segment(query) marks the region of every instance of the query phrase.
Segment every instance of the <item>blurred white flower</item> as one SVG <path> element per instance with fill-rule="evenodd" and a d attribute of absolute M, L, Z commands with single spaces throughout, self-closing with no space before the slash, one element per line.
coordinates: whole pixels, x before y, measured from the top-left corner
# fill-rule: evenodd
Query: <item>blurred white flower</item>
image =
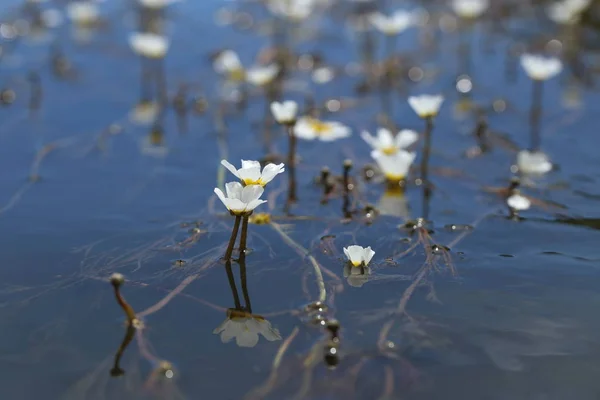
<path fill-rule="evenodd" d="M 281 17 L 297 21 L 305 20 L 314 10 L 316 1 L 314 0 L 267 0 L 267 8 L 275 15 Z"/>
<path fill-rule="evenodd" d="M 260 316 L 237 310 L 228 310 L 227 317 L 213 332 L 213 334 L 220 334 L 221 342 L 227 343 L 235 338 L 237 345 L 241 347 L 253 347 L 259 342 L 259 334 L 269 341 L 274 341 L 281 340 L 281 336 L 278 330 L 272 327 L 269 321 Z"/>
<path fill-rule="evenodd" d="M 437 115 L 442 104 L 445 98 L 441 95 L 420 95 L 418 96 L 410 96 L 408 99 L 409 104 L 414 111 L 422 118 L 426 118 L 433 117 Z"/>
<path fill-rule="evenodd" d="M 580 12 L 575 9 L 571 6 L 570 2 L 566 1 L 561 1 L 550 4 L 547 8 L 546 11 L 549 18 L 553 21 L 558 24 L 573 24 L 579 21 L 580 16 Z"/>
<path fill-rule="evenodd" d="M 159 9 L 167 7 L 167 6 L 181 0 L 138 0 L 138 2 L 141 6 L 152 9 Z"/>
<path fill-rule="evenodd" d="M 149 58 L 163 58 L 166 54 L 169 47 L 169 40 L 164 36 L 151 33 L 132 33 L 129 38 L 129 44 L 135 54 Z"/>
<path fill-rule="evenodd" d="M 376 137 L 372 136 L 369 132 L 365 131 L 361 132 L 361 137 L 375 150 L 387 155 L 391 155 L 410 146 L 418 140 L 418 134 L 412 130 L 405 129 L 398 132 L 395 137 L 392 134 L 388 129 L 382 128 L 378 128 Z"/>
<path fill-rule="evenodd" d="M 371 155 L 375 160 L 388 181 L 391 182 L 399 182 L 405 179 L 408 174 L 411 165 L 414 161 L 417 153 L 400 150 L 393 154 L 389 155 L 383 153 L 376 150 L 372 151 Z"/>
<path fill-rule="evenodd" d="M 246 80 L 250 83 L 256 86 L 264 86 L 272 82 L 276 77 L 280 71 L 280 67 L 276 64 L 271 64 L 266 66 L 258 66 L 250 68 L 246 72 Z"/>
<path fill-rule="evenodd" d="M 531 206 L 531 201 L 526 197 L 518 193 L 516 193 L 507 198 L 507 205 L 512 209 L 518 211 L 526 210 L 530 208 Z"/>
<path fill-rule="evenodd" d="M 345 265 L 344 268 L 343 274 L 347 281 L 350 286 L 355 287 L 361 287 L 367 282 L 368 282 L 371 271 L 369 267 L 365 266 L 361 268 L 357 268 L 351 265 Z"/>
<path fill-rule="evenodd" d="M 84 25 L 91 24 L 95 23 L 99 19 L 100 13 L 98 6 L 95 2 L 91 1 L 75 1 L 67 4 L 66 12 L 69 18 L 74 22 L 78 24 Z"/>
<path fill-rule="evenodd" d="M 524 174 L 537 175 L 542 175 L 552 170 L 553 166 L 549 159 L 547 155 L 539 151 L 531 152 L 527 150 L 521 150 L 517 155 L 517 166 L 520 172 Z"/>
<path fill-rule="evenodd" d="M 297 117 L 298 104 L 294 101 L 289 100 L 282 102 L 275 102 L 271 103 L 270 108 L 273 115 L 276 121 L 281 124 L 288 125 L 295 124 Z"/>
<path fill-rule="evenodd" d="M 218 55 L 213 62 L 213 66 L 216 72 L 222 74 L 226 74 L 230 80 L 235 81 L 243 81 L 245 78 L 245 72 L 242 64 L 238 56 L 234 51 L 230 50 L 225 50 Z"/>
<path fill-rule="evenodd" d="M 249 160 L 241 160 L 242 166 L 240 169 L 236 169 L 233 165 L 226 160 L 222 160 L 221 164 L 233 174 L 242 181 L 244 185 L 257 185 L 264 186 L 272 180 L 273 180 L 275 176 L 285 171 L 284 164 L 282 163 L 277 165 L 272 163 L 267 164 L 261 172 L 261 166 L 259 161 Z"/>
<path fill-rule="evenodd" d="M 319 67 L 313 70 L 311 77 L 314 82 L 318 84 L 324 84 L 329 82 L 335 77 L 335 73 L 332 67 L 322 66 L 324 67 Z"/>
<path fill-rule="evenodd" d="M 531 79 L 543 81 L 551 78 L 559 74 L 562 70 L 562 62 L 557 57 L 546 57 L 530 54 L 523 54 L 520 59 L 522 67 L 523 67 L 526 73 Z"/>
<path fill-rule="evenodd" d="M 350 128 L 338 122 L 325 121 L 321 121 L 315 118 L 309 117 L 300 117 L 295 126 L 294 131 L 295 135 L 299 138 L 307 140 L 311 140 L 318 139 L 327 142 L 347 137 L 351 135 Z"/>
<path fill-rule="evenodd" d="M 260 198 L 264 191 L 263 187 L 259 185 L 252 185 L 244 186 L 238 182 L 230 182 L 225 185 L 227 196 L 219 188 L 215 188 L 214 191 L 229 211 L 235 215 L 242 215 L 250 213 L 258 206 L 266 202 L 266 200 L 261 200 Z"/>
<path fill-rule="evenodd" d="M 149 101 L 144 101 L 137 104 L 134 108 L 129 114 L 129 118 L 131 122 L 142 125 L 149 125 L 153 123 L 156 119 L 160 110 L 159 104 L 155 102 Z"/>
<path fill-rule="evenodd" d="M 453 0 L 451 4 L 453 11 L 459 16 L 463 18 L 476 18 L 480 16 L 489 8 L 490 4 L 490 0 Z"/>
<path fill-rule="evenodd" d="M 361 246 L 356 245 L 352 245 L 347 247 L 343 248 L 344 253 L 348 259 L 349 262 L 355 267 L 363 266 L 367 266 L 375 253 L 370 246 L 365 248 Z"/>
<path fill-rule="evenodd" d="M 387 35 L 396 35 L 402 32 L 415 23 L 414 15 L 410 12 L 402 10 L 399 10 L 388 16 L 378 12 L 370 15 L 369 19 L 375 28 Z"/>
<path fill-rule="evenodd" d="M 64 22 L 64 18 L 62 13 L 57 9 L 49 9 L 41 11 L 41 19 L 45 27 L 50 28 L 55 28 L 59 26 Z"/>

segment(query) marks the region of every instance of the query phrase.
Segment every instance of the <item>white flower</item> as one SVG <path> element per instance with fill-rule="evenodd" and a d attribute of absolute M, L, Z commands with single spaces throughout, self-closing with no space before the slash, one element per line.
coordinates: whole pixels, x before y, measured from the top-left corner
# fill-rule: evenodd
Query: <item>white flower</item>
<path fill-rule="evenodd" d="M 527 74 L 531 79 L 538 80 L 547 80 L 559 74 L 562 70 L 562 63 L 557 57 L 546 57 L 529 54 L 523 54 L 521 57 L 521 64 Z"/>
<path fill-rule="evenodd" d="M 410 169 L 410 167 L 416 157 L 416 153 L 400 150 L 393 154 L 389 155 L 383 153 L 375 150 L 370 154 L 375 160 L 388 181 L 393 182 L 398 182 L 405 179 Z"/>
<path fill-rule="evenodd" d="M 63 14 L 59 10 L 55 9 L 49 9 L 41 11 L 41 20 L 43 21 L 43 25 L 48 28 L 55 28 L 59 26 L 63 23 L 64 19 Z"/>
<path fill-rule="evenodd" d="M 298 104 L 294 101 L 289 101 L 279 102 L 275 102 L 271 103 L 270 108 L 273 115 L 275 119 L 278 123 L 287 125 L 295 123 L 297 116 Z"/>
<path fill-rule="evenodd" d="M 232 80 L 240 81 L 244 79 L 245 73 L 241 62 L 238 56 L 234 51 L 230 50 L 225 50 L 218 55 L 213 62 L 213 66 L 216 72 L 222 74 L 228 74 Z"/>
<path fill-rule="evenodd" d="M 138 2 L 141 6 L 152 9 L 159 9 L 164 8 L 171 4 L 172 3 L 179 1 L 180 0 L 138 0 Z"/>
<path fill-rule="evenodd" d="M 267 66 L 259 66 L 251 68 L 246 71 L 246 80 L 250 83 L 256 86 L 264 86 L 272 82 L 278 74 L 280 70 L 279 66 L 276 64 L 271 64 Z"/>
<path fill-rule="evenodd" d="M 507 198 L 507 205 L 512 209 L 518 211 L 526 210 L 530 208 L 531 206 L 531 201 L 526 197 L 518 193 L 516 193 Z"/>
<path fill-rule="evenodd" d="M 129 38 L 129 43 L 134 53 L 149 58 L 163 58 L 168 50 L 169 42 L 165 36 L 149 33 L 132 33 Z"/>
<path fill-rule="evenodd" d="M 414 143 L 418 140 L 418 135 L 415 131 L 406 129 L 398 132 L 395 137 L 392 134 L 388 129 L 383 128 L 379 128 L 377 132 L 377 137 L 373 137 L 369 132 L 365 131 L 361 132 L 361 137 L 375 150 L 387 155 L 392 155 L 398 151 L 406 148 Z"/>
<path fill-rule="evenodd" d="M 420 95 L 418 96 L 410 96 L 408 99 L 409 104 L 414 111 L 422 118 L 426 118 L 436 116 L 438 113 L 442 103 L 443 103 L 444 99 L 443 95 Z"/>
<path fill-rule="evenodd" d="M 332 67 L 322 66 L 324 67 L 319 67 L 313 70 L 311 77 L 313 81 L 318 84 L 324 84 L 330 82 L 335 76 L 335 72 Z"/>
<path fill-rule="evenodd" d="M 524 174 L 538 175 L 542 175 L 552 170 L 552 164 L 549 159 L 547 155 L 539 151 L 533 152 L 527 150 L 523 150 L 518 153 L 517 158 L 517 165 L 520 172 Z"/>
<path fill-rule="evenodd" d="M 369 280 L 369 276 L 371 272 L 370 268 L 366 266 L 362 268 L 356 268 L 351 265 L 345 265 L 344 268 L 343 274 L 347 281 L 350 286 L 357 287 L 362 287 Z"/>
<path fill-rule="evenodd" d="M 274 15 L 298 21 L 304 20 L 313 12 L 315 4 L 315 0 L 269 0 L 266 5 Z"/>
<path fill-rule="evenodd" d="M 231 172 L 245 184 L 243 185 L 257 185 L 264 186 L 272 180 L 273 180 L 275 176 L 285 171 L 284 165 L 283 163 L 276 165 L 272 163 L 267 164 L 261 172 L 261 166 L 259 161 L 245 160 L 241 160 L 242 166 L 240 169 L 236 169 L 233 165 L 226 160 L 222 160 L 221 164 Z"/>
<path fill-rule="evenodd" d="M 370 15 L 369 18 L 370 22 L 380 31 L 388 35 L 395 35 L 404 31 L 414 23 L 414 17 L 412 13 L 407 11 L 399 10 L 388 16 L 378 12 Z"/>
<path fill-rule="evenodd" d="M 561 24 L 572 24 L 578 22 L 580 16 L 580 12 L 575 9 L 571 7 L 570 2 L 566 1 L 561 1 L 559 2 L 553 3 L 547 7 L 546 11 L 550 19 L 556 23 Z"/>
<path fill-rule="evenodd" d="M 100 13 L 97 4 L 91 1 L 78 1 L 74 2 L 67 3 L 67 8 L 66 10 L 67 14 L 71 20 L 78 24 L 91 24 L 97 21 L 99 17 Z"/>
<path fill-rule="evenodd" d="M 476 18 L 480 16 L 489 8 L 490 2 L 489 0 L 453 0 L 451 4 L 454 11 L 457 15 L 463 18 Z"/>
<path fill-rule="evenodd" d="M 213 332 L 213 334 L 220 334 L 221 342 L 227 343 L 235 338 L 237 346 L 244 347 L 253 347 L 259 342 L 259 334 L 263 336 L 266 340 L 271 341 L 281 340 L 281 336 L 278 330 L 272 327 L 269 321 L 260 316 L 236 310 L 228 310 L 227 317 Z"/>
<path fill-rule="evenodd" d="M 218 188 L 213 189 L 215 193 L 230 212 L 236 215 L 241 215 L 250 213 L 259 205 L 266 202 L 266 200 L 261 200 L 260 198 L 264 191 L 263 187 L 259 185 L 249 185 L 244 187 L 240 182 L 230 182 L 225 185 L 227 196 Z"/>
<path fill-rule="evenodd" d="M 347 137 L 351 135 L 350 128 L 338 122 L 325 121 L 321 121 L 315 118 L 309 117 L 301 117 L 297 122 L 294 129 L 295 135 L 299 138 L 307 140 L 312 140 L 317 139 L 328 142 Z"/>
<path fill-rule="evenodd" d="M 352 245 L 346 248 L 343 248 L 344 253 L 350 262 L 354 267 L 367 266 L 375 253 L 370 246 L 365 248 L 361 246 L 356 245 Z"/>
<path fill-rule="evenodd" d="M 149 101 L 145 101 L 137 104 L 133 110 L 129 114 L 129 119 L 134 123 L 142 125 L 149 125 L 153 123 L 156 119 L 160 110 L 160 107 L 158 103 Z"/>

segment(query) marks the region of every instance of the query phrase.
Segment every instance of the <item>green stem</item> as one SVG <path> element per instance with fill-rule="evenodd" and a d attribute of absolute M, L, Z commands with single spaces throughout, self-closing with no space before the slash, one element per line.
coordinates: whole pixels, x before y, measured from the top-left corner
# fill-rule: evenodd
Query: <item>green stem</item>
<path fill-rule="evenodd" d="M 231 259 L 236 238 L 238 233 L 241 220 L 242 217 L 236 214 L 235 219 L 234 226 L 232 232 L 226 252 L 224 257 L 225 261 L 230 261 Z"/>

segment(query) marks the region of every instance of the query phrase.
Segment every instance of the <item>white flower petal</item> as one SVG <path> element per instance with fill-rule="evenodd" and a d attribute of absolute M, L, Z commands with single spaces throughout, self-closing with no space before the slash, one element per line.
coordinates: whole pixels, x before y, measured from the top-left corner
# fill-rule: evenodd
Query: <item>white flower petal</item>
<path fill-rule="evenodd" d="M 519 171 L 525 174 L 537 175 L 541 175 L 547 173 L 551 171 L 553 167 L 547 155 L 541 152 L 531 152 L 527 150 L 521 150 L 517 155 L 517 164 Z"/>
<path fill-rule="evenodd" d="M 371 248 L 370 246 L 366 248 L 365 248 L 363 252 L 363 261 L 366 267 L 368 265 L 375 253 Z"/>
<path fill-rule="evenodd" d="M 246 330 L 239 334 L 236 338 L 236 344 L 241 347 L 254 347 L 258 343 L 259 339 L 258 333 L 250 331 L 251 330 Z"/>
<path fill-rule="evenodd" d="M 388 155 L 378 151 L 374 151 L 370 154 L 375 160 L 387 179 L 391 181 L 398 181 L 403 179 L 407 176 L 411 166 L 416 157 L 416 152 L 408 152 L 400 149 L 398 152 Z"/>
<path fill-rule="evenodd" d="M 515 210 L 520 211 L 529 209 L 531 206 L 531 201 L 526 197 L 519 194 L 514 194 L 507 199 L 507 203 L 509 207 Z"/>
<path fill-rule="evenodd" d="M 129 42 L 130 46 L 135 53 L 142 56 L 150 58 L 161 58 L 165 56 L 169 46 L 169 42 L 167 38 L 163 36 L 151 33 L 135 33 L 129 36 Z"/>
<path fill-rule="evenodd" d="M 240 179 L 240 175 L 238 173 L 237 169 L 230 163 L 226 160 L 221 160 L 221 164 L 235 176 Z"/>
<path fill-rule="evenodd" d="M 242 188 L 240 200 L 245 203 L 249 203 L 258 200 L 264 192 L 264 188 L 259 185 L 249 185 Z"/>
<path fill-rule="evenodd" d="M 308 140 L 314 140 L 317 136 L 315 131 L 309 122 L 308 118 L 302 116 L 297 122 L 294 128 L 294 132 L 295 136 L 301 139 Z"/>
<path fill-rule="evenodd" d="M 530 54 L 522 54 L 520 61 L 522 66 L 526 73 L 531 79 L 538 80 L 547 80 L 559 74 L 562 70 L 562 63 L 557 57 L 546 57 Z"/>
<path fill-rule="evenodd" d="M 345 248 L 344 247 L 344 252 L 347 257 L 351 263 L 355 266 L 358 266 L 362 264 L 363 260 L 364 253 L 364 249 L 362 246 L 356 245 L 352 245 Z"/>
<path fill-rule="evenodd" d="M 413 144 L 418 140 L 419 136 L 416 131 L 405 129 L 398 132 L 395 139 L 395 143 L 398 148 L 403 149 L 407 148 Z"/>
<path fill-rule="evenodd" d="M 241 183 L 237 182 L 229 182 L 225 184 L 226 194 L 227 194 L 227 198 L 234 199 L 241 199 L 242 192 L 244 187 L 243 187 Z"/>
<path fill-rule="evenodd" d="M 410 96 L 408 100 L 410 106 L 421 118 L 425 118 L 434 116 L 438 114 L 439 110 L 444 99 L 444 97 L 440 95 L 422 95 L 418 96 Z"/>
<path fill-rule="evenodd" d="M 263 170 L 260 178 L 263 183 L 264 184 L 268 183 L 274 179 L 276 175 L 277 175 L 284 172 L 285 170 L 283 162 L 277 165 L 270 163 L 265 166 Z"/>
<path fill-rule="evenodd" d="M 489 7 L 491 1 L 487 0 L 452 0 L 452 7 L 455 13 L 461 17 L 466 18 L 476 18 L 483 14 Z"/>

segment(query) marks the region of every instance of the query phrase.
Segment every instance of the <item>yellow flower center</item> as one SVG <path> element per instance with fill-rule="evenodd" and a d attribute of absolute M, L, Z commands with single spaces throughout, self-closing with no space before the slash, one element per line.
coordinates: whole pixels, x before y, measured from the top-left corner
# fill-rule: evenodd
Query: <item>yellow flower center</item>
<path fill-rule="evenodd" d="M 385 177 L 389 185 L 397 185 L 405 179 L 405 176 L 401 175 L 385 174 Z"/>
<path fill-rule="evenodd" d="M 360 267 L 362 263 L 362 261 L 351 261 L 352 265 L 355 267 Z"/>
<path fill-rule="evenodd" d="M 266 184 L 267 183 L 263 182 L 261 178 L 255 180 L 247 178 L 242 180 L 244 181 L 243 182 L 244 186 L 253 185 L 259 185 L 264 187 Z"/>
<path fill-rule="evenodd" d="M 388 155 L 393 155 L 397 153 L 397 148 L 395 147 L 389 146 L 391 147 L 382 148 L 381 151 L 383 154 Z"/>
<path fill-rule="evenodd" d="M 249 223 L 250 222 L 254 224 L 268 224 L 271 222 L 271 218 L 270 214 L 266 213 L 257 213 L 250 217 Z"/>
<path fill-rule="evenodd" d="M 230 71 L 229 72 L 229 79 L 232 81 L 237 82 L 241 82 L 245 80 L 245 72 L 243 68 L 237 68 Z"/>
<path fill-rule="evenodd" d="M 313 131 L 318 135 L 329 133 L 332 129 L 330 124 L 320 121 L 317 119 L 312 118 L 309 122 L 309 124 Z"/>

